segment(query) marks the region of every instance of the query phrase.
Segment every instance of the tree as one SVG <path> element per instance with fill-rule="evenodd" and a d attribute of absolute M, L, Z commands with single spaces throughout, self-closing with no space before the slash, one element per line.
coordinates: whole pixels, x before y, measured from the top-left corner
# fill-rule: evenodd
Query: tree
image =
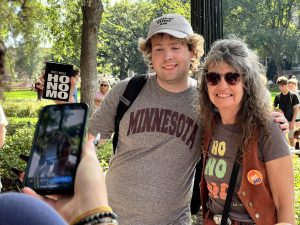
<path fill-rule="evenodd" d="M 40 60 L 34 60 L 39 58 L 39 54 L 38 52 L 39 46 L 43 37 L 43 26 L 44 20 L 43 13 L 45 9 L 44 5 L 38 0 L 20 0 L 16 1 L 0 0 L 0 16 L 1 20 L 0 27 L 0 41 L 6 44 L 8 47 L 16 49 L 20 47 L 22 50 L 21 54 L 14 55 L 14 51 L 8 51 L 7 55 L 10 71 L 13 75 L 15 70 L 19 71 L 19 74 L 26 74 L 30 78 L 35 72 Z M 11 65 L 14 65 L 18 68 L 12 68 Z M 22 61 L 22 64 L 17 63 Z"/>
<path fill-rule="evenodd" d="M 300 0 L 254 0 L 250 1 L 246 0 L 229 0 L 224 2 L 224 33 L 227 35 L 231 33 L 243 38 L 254 48 L 259 49 L 262 56 L 267 57 L 272 57 L 276 65 L 278 74 L 283 75 L 283 67 L 282 63 L 283 57 L 288 57 L 291 61 L 295 56 L 295 52 L 298 47 L 300 35 L 299 26 L 293 18 L 293 13 L 298 12 L 299 15 Z"/>
<path fill-rule="evenodd" d="M 81 47 L 81 36 L 83 19 L 82 14 L 82 10 L 77 10 L 82 7 L 82 5 L 85 0 L 70 1 L 66 0 L 56 1 L 58 0 L 48 0 L 49 7 L 47 9 L 45 15 L 47 19 L 46 20 L 45 28 L 47 31 L 48 37 L 51 41 L 51 52 L 53 56 L 53 60 L 59 62 L 63 62 L 73 64 L 79 66 L 80 61 Z"/>
<path fill-rule="evenodd" d="M 190 12 L 191 2 L 190 0 L 152 0 L 150 1 L 154 4 L 155 12 L 155 16 L 153 17 L 158 17 L 164 14 L 171 14 L 176 13 L 180 14 L 186 18 L 188 20 L 190 20 L 191 16 Z"/>
<path fill-rule="evenodd" d="M 101 0 L 84 0 L 82 8 L 83 18 L 82 31 L 81 42 L 81 46 L 80 65 L 82 81 L 81 84 L 81 102 L 88 103 L 92 110 L 95 102 L 93 100 L 94 96 L 94 92 L 95 88 L 92 82 L 96 79 L 97 71 L 97 60 L 96 62 L 97 54 L 97 44 L 99 27 L 103 10 L 103 6 Z"/>
<path fill-rule="evenodd" d="M 40 67 L 38 66 L 41 61 L 43 61 L 42 54 L 42 52 L 38 46 L 40 44 L 32 41 L 27 41 L 29 42 L 19 43 L 18 47 L 16 50 L 15 65 L 15 69 L 19 77 L 20 78 L 24 77 L 33 78 L 35 74 L 36 75 L 40 75 Z M 36 46 L 31 46 L 34 45 Z"/>
<path fill-rule="evenodd" d="M 98 60 L 99 66 L 105 67 L 105 63 L 111 65 L 110 71 L 116 73 L 119 73 L 119 78 L 123 79 L 127 77 L 127 73 L 129 69 L 133 70 L 138 73 L 146 73 L 147 68 L 142 59 L 137 47 L 137 42 L 139 37 L 145 37 L 146 33 L 146 27 L 150 20 L 153 14 L 153 5 L 146 1 L 140 1 L 135 3 L 129 0 L 121 0 L 113 6 L 107 7 L 106 11 L 103 15 L 103 20 L 99 35 L 99 45 Z M 109 72 L 109 71 L 100 71 L 103 72 Z"/>

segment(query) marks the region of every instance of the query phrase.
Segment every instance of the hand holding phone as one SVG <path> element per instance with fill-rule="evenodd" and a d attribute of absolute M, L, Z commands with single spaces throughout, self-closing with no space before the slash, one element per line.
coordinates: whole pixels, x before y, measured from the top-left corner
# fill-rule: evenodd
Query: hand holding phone
<path fill-rule="evenodd" d="M 88 106 L 83 103 L 74 103 L 72 104 L 68 104 L 50 105 L 46 106 L 41 110 L 36 128 L 30 156 L 25 173 L 24 185 L 31 188 L 40 194 L 51 194 L 72 193 L 74 190 L 74 183 L 76 171 L 80 159 L 83 140 L 85 135 L 85 131 L 88 112 Z"/>
<path fill-rule="evenodd" d="M 82 154 L 81 158 L 76 174 L 76 179 L 74 189 L 74 194 L 65 194 L 57 195 L 55 199 L 45 196 L 40 196 L 30 188 L 26 187 L 22 190 L 25 194 L 33 196 L 37 198 L 41 199 L 46 202 L 58 211 L 68 223 L 69 223 L 79 216 L 88 211 L 96 208 L 100 206 L 104 206 L 108 205 L 107 192 L 105 182 L 105 177 L 99 161 L 97 158 L 95 146 L 90 142 L 86 142 L 82 150 Z"/>

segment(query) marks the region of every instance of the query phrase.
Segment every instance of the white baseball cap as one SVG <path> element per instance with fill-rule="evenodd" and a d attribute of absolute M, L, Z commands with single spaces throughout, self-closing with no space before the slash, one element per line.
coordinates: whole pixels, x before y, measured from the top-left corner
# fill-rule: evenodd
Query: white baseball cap
<path fill-rule="evenodd" d="M 147 41 L 154 35 L 158 33 L 164 33 L 168 34 L 177 38 L 184 38 L 189 35 L 193 34 L 193 30 L 191 26 L 187 20 L 182 16 L 178 14 L 167 14 L 153 20 L 150 25 L 146 40 Z"/>

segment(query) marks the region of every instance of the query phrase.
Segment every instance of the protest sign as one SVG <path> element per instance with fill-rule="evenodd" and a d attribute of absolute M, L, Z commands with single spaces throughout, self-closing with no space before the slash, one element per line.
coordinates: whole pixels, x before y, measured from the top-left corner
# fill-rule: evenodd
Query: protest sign
<path fill-rule="evenodd" d="M 48 99 L 64 101 L 68 102 L 71 92 L 70 94 L 71 82 L 71 78 L 73 71 L 73 66 L 74 65 L 51 62 L 46 62 L 45 79 L 44 87 L 43 98 Z"/>

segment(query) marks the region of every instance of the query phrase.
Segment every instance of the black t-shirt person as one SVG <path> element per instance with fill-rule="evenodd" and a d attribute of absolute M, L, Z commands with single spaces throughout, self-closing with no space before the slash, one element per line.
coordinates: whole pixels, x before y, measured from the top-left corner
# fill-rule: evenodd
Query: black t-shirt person
<path fill-rule="evenodd" d="M 276 95 L 274 99 L 274 107 L 277 107 L 279 104 L 279 109 L 283 111 L 284 115 L 289 122 L 292 120 L 294 111 L 293 108 L 294 106 L 299 104 L 299 101 L 296 95 L 296 94 L 293 93 L 289 91 L 286 95 L 285 95 L 281 93 Z"/>

